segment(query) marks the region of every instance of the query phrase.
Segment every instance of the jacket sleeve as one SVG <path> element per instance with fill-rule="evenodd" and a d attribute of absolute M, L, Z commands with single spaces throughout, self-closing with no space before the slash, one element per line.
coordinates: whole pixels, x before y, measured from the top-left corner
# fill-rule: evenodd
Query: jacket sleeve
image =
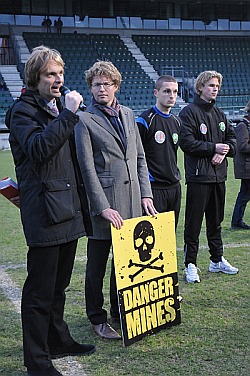
<path fill-rule="evenodd" d="M 199 130 L 198 128 L 199 124 L 195 118 L 195 116 L 191 109 L 187 106 L 180 112 L 179 116 L 182 122 L 180 136 L 180 147 L 184 153 L 194 156 L 205 157 L 212 156 L 215 152 L 215 143 L 202 139 L 199 135 Z"/>
<path fill-rule="evenodd" d="M 248 130 L 248 126 L 243 122 L 240 122 L 235 128 L 236 137 L 237 141 L 237 148 L 239 152 L 243 154 L 250 155 L 250 130 Z M 250 123 L 249 126 L 250 128 Z"/>
<path fill-rule="evenodd" d="M 137 118 L 136 121 L 139 131 L 142 142 L 142 143 L 144 146 L 147 139 L 148 125 L 145 119 L 141 116 Z"/>
<path fill-rule="evenodd" d="M 138 155 L 137 156 L 137 163 L 138 175 L 141 193 L 141 197 L 144 198 L 148 197 L 153 199 L 153 196 L 149 179 L 147 166 L 145 154 L 143 147 L 141 138 L 138 127 L 134 119 L 135 126 L 135 130 Z"/>
<path fill-rule="evenodd" d="M 227 155 L 227 157 L 233 157 L 236 153 L 236 145 L 237 145 L 236 141 L 236 137 L 235 132 L 233 127 L 229 121 L 228 122 L 226 118 L 227 124 L 227 132 L 226 136 L 225 143 L 229 145 L 230 149 Z"/>
<path fill-rule="evenodd" d="M 56 154 L 68 139 L 78 121 L 78 116 L 65 108 L 53 121 L 48 122 L 48 115 L 45 110 L 39 108 L 34 112 L 34 108 L 30 108 L 26 105 L 23 111 L 21 100 L 18 105 L 16 105 L 14 110 L 11 115 L 10 140 L 18 143 L 28 157 L 31 163 L 37 164 L 37 163 L 41 164 L 46 163 Z"/>

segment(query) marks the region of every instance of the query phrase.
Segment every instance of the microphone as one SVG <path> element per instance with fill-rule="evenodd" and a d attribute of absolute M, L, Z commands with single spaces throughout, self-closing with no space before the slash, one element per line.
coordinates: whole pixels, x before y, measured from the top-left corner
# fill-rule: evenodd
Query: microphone
<path fill-rule="evenodd" d="M 66 96 L 69 92 L 70 94 L 70 90 L 69 88 L 65 86 L 61 86 L 59 90 L 61 94 L 65 97 L 65 94 Z M 84 111 L 85 111 L 86 107 L 83 103 L 80 103 L 79 108 L 79 110 Z"/>

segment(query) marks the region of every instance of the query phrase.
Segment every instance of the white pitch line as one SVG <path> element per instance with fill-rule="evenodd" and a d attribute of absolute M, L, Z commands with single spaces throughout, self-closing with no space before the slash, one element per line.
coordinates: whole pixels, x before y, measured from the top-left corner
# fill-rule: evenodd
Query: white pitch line
<path fill-rule="evenodd" d="M 223 244 L 225 250 L 226 249 L 233 248 L 250 247 L 250 243 L 244 243 L 240 244 L 236 243 L 232 243 L 234 244 Z M 207 250 L 209 249 L 208 245 L 199 245 L 199 249 L 207 249 Z M 182 248 L 177 248 L 177 251 L 181 251 L 185 248 L 184 247 Z"/>
<path fill-rule="evenodd" d="M 10 266 L 0 266 L 0 287 L 2 290 L 5 297 L 12 303 L 16 311 L 20 316 L 21 312 L 21 290 L 12 280 L 5 270 L 11 268 Z M 53 360 L 53 362 L 60 372 L 65 376 L 87 376 L 83 368 L 82 364 L 76 361 L 74 357 L 69 356 L 61 359 Z M 24 265 L 20 266 L 24 268 Z M 16 269 L 16 266 L 12 267 Z"/>
<path fill-rule="evenodd" d="M 10 277 L 5 271 L 6 267 L 0 266 L 0 286 L 3 291 L 3 293 L 8 300 L 13 304 L 17 313 L 20 314 L 21 312 L 21 291 L 19 287 L 14 283 Z"/>

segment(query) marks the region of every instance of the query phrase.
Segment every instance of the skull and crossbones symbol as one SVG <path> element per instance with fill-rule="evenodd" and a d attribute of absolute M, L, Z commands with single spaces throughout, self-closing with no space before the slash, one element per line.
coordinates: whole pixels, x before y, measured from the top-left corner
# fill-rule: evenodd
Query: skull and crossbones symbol
<path fill-rule="evenodd" d="M 162 252 L 156 257 L 152 260 L 151 259 L 152 250 L 154 246 L 155 242 L 155 237 L 154 230 L 152 224 L 148 221 L 144 220 L 144 221 L 139 222 L 136 226 L 134 230 L 134 249 L 138 252 L 141 263 L 136 263 L 130 258 L 128 266 L 130 268 L 134 266 L 140 268 L 134 274 L 130 274 L 129 277 L 132 283 L 136 276 L 146 269 L 153 269 L 160 270 L 163 274 L 164 270 L 164 263 L 160 266 L 152 265 L 159 260 L 163 260 L 163 256 Z M 144 264 L 145 261 L 149 261 L 148 263 Z"/>

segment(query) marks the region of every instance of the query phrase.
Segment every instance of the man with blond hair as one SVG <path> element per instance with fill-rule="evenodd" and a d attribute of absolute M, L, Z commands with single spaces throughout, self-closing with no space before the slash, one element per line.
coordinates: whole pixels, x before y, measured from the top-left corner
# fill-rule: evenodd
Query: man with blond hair
<path fill-rule="evenodd" d="M 87 248 L 87 260 L 85 284 L 86 306 L 86 311 L 95 333 L 101 337 L 109 339 L 119 339 L 121 335 L 108 323 L 107 312 L 103 307 L 104 299 L 102 290 L 106 266 L 112 242 L 110 224 L 120 230 L 124 219 L 141 216 L 143 208 L 145 215 L 155 215 L 156 212 L 153 205 L 151 189 L 148 177 L 146 161 L 139 133 L 132 110 L 119 104 L 115 96 L 121 84 L 121 74 L 111 62 L 105 61 L 98 61 L 90 69 L 85 72 L 86 81 L 93 97 L 90 105 L 84 113 L 80 114 L 80 121 L 76 128 L 76 139 L 77 155 L 83 178 L 86 183 L 86 190 L 90 204 L 91 220 L 93 228 L 93 236 L 89 237 Z M 115 279 L 114 266 L 112 261 L 110 284 L 110 313 L 112 321 L 119 320 L 119 312 Z"/>
<path fill-rule="evenodd" d="M 232 127 L 221 110 L 215 106 L 215 100 L 222 84 L 222 75 L 215 71 L 204 71 L 196 78 L 195 89 L 196 93 L 194 102 L 184 107 L 180 114 L 182 122 L 180 141 L 180 146 L 184 153 L 185 169 L 185 174 L 187 186 L 185 219 L 184 240 L 185 269 L 187 282 L 201 282 L 197 270 L 197 259 L 199 243 L 199 237 L 204 214 L 206 219 L 206 230 L 210 256 L 209 272 L 222 272 L 228 274 L 236 274 L 239 270 L 232 266 L 223 256 L 223 245 L 221 235 L 221 223 L 224 217 L 225 195 L 225 181 L 227 177 L 227 156 L 233 157 L 236 150 L 236 138 Z"/>

